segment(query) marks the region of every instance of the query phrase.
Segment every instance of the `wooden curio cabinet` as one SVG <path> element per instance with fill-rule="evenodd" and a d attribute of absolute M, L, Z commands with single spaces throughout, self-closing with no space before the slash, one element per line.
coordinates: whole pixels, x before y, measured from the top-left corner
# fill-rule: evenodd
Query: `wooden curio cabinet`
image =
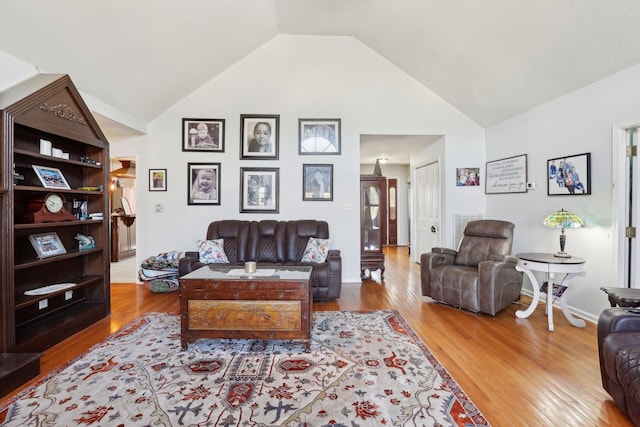
<path fill-rule="evenodd" d="M 386 186 L 386 178 L 375 175 L 361 175 L 360 180 L 361 216 L 361 279 L 366 279 L 365 270 L 381 269 L 381 278 L 384 274 L 384 259 L 383 246 L 385 242 L 386 213 L 387 205 L 386 197 L 387 193 Z"/>
<path fill-rule="evenodd" d="M 0 184 L 1 216 L 1 257 L 2 267 L 0 289 L 0 351 L 3 361 L 0 371 L 0 395 L 8 392 L 33 376 L 34 359 L 39 372 L 39 353 L 110 314 L 110 258 L 108 176 L 108 142 L 68 75 L 42 75 L 36 76 L 0 93 L 1 180 Z M 90 236 L 95 244 L 80 246 L 81 236 Z M 52 194 L 57 203 L 48 211 L 46 201 Z"/>

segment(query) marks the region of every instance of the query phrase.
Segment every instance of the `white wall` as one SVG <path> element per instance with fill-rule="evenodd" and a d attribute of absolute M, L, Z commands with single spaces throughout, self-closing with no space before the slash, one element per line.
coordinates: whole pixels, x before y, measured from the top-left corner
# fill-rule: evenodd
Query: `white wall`
<path fill-rule="evenodd" d="M 612 127 L 640 119 L 640 66 L 635 66 L 506 121 L 487 129 L 487 159 L 491 160 L 523 154 L 528 154 L 528 180 L 536 182 L 537 188 L 524 194 L 487 195 L 487 217 L 508 219 L 516 224 L 514 252 L 555 252 L 559 250 L 559 231 L 545 228 L 541 223 L 547 215 L 562 208 L 580 215 L 586 221 L 586 228 L 568 229 L 566 251 L 572 254 L 586 259 L 587 276 L 574 279 L 572 288 L 567 295 L 568 303 L 576 312 L 594 320 L 608 304 L 605 294 L 599 290 L 599 286 L 620 286 L 616 281 L 615 239 L 612 213 L 622 206 L 612 206 Z M 592 194 L 584 196 L 547 196 L 546 163 L 548 159 L 591 152 L 591 178 Z"/>
<path fill-rule="evenodd" d="M 17 59 L 14 57 L 1 50 L 0 51 L 0 92 L 1 92 L 39 73 L 38 70 L 33 66 Z"/>
<path fill-rule="evenodd" d="M 112 155 L 120 155 L 119 149 L 137 151 L 138 174 L 146 174 L 149 168 L 168 168 L 168 192 L 148 192 L 145 185 L 138 185 L 138 259 L 171 249 L 193 250 L 197 239 L 203 238 L 209 222 L 216 219 L 237 218 L 256 220 L 267 218 L 282 219 L 314 218 L 328 220 L 333 241 L 332 247 L 343 251 L 343 282 L 359 282 L 359 139 L 361 134 L 447 134 L 448 149 L 455 153 L 464 153 L 466 165 L 472 159 L 484 158 L 484 132 L 479 126 L 393 65 L 355 39 L 348 37 L 279 36 L 268 43 L 175 105 L 148 125 L 149 135 L 113 144 Z M 280 167 L 280 214 L 239 214 L 239 167 Z M 239 118 L 242 113 L 259 114 L 280 114 L 280 159 L 272 161 L 239 160 Z M 342 118 L 342 154 L 338 156 L 299 156 L 297 148 L 298 118 Z M 182 118 L 224 118 L 226 122 L 225 153 L 219 154 L 181 152 L 181 122 Z M 187 162 L 221 162 L 221 206 L 187 206 Z M 334 200 L 330 202 L 302 202 L 302 163 L 334 163 Z M 153 206 L 158 203 L 165 205 L 163 214 L 153 213 Z M 464 202 L 451 196 L 451 204 Z"/>
<path fill-rule="evenodd" d="M 189 250 L 195 247 L 196 240 L 203 238 L 209 221 L 228 218 L 261 219 L 265 218 L 286 219 L 317 218 L 329 221 L 334 247 L 343 251 L 343 282 L 359 282 L 359 139 L 361 134 L 444 135 L 447 146 L 438 150 L 446 176 L 455 174 L 456 162 L 444 161 L 458 157 L 463 165 L 485 158 L 484 130 L 445 101 L 353 37 L 278 36 L 176 104 L 147 126 L 147 135 L 137 135 L 143 124 L 129 125 L 133 133 L 105 131 L 110 142 L 111 156 L 136 158 L 138 178 L 136 183 L 138 260 L 172 249 Z M 280 167 L 280 211 L 279 215 L 239 214 L 239 167 Z M 280 114 L 280 159 L 276 161 L 239 160 L 240 114 Z M 298 156 L 297 151 L 297 119 L 314 118 L 342 118 L 342 154 L 338 156 Z M 224 153 L 186 153 L 181 151 L 181 118 L 222 118 L 226 120 L 226 147 Z M 221 206 L 187 206 L 187 162 L 220 162 L 222 166 Z M 302 202 L 302 163 L 334 163 L 335 194 L 332 202 Z M 37 73 L 36 68 L 0 51 L 0 88 L 6 88 Z M 168 168 L 168 192 L 148 192 L 148 168 Z M 445 195 L 442 211 L 458 211 L 470 201 L 469 193 Z M 97 100 L 88 95 L 87 103 L 93 110 L 109 116 L 109 111 Z M 482 196 L 472 195 L 471 201 L 485 205 Z M 154 213 L 154 204 L 163 204 L 164 213 Z"/>

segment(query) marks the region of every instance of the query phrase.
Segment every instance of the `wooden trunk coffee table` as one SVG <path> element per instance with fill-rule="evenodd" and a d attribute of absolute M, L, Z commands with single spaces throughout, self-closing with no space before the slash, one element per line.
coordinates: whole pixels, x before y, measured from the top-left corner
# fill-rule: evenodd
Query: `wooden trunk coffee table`
<path fill-rule="evenodd" d="M 180 278 L 181 336 L 182 349 L 186 349 L 189 343 L 201 338 L 258 339 L 289 339 L 306 341 L 307 352 L 310 350 L 312 312 L 312 294 L 309 280 L 312 267 L 278 267 L 274 269 L 258 269 L 254 275 L 246 275 L 241 267 L 224 267 L 206 265 Z"/>

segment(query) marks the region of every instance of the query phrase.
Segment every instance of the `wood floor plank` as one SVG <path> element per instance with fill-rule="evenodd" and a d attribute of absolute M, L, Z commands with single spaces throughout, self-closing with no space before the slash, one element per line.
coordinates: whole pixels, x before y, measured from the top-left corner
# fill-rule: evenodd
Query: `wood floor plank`
<path fill-rule="evenodd" d="M 632 423 L 618 409 L 601 385 L 597 349 L 596 326 L 588 322 L 586 328 L 575 328 L 567 322 L 560 310 L 554 311 L 555 331 L 549 333 L 542 303 L 528 319 L 516 319 L 515 311 L 527 306 L 530 300 L 526 297 L 493 317 L 475 314 L 433 302 L 420 294 L 419 265 L 410 262 L 407 247 L 386 248 L 385 281 L 380 285 L 368 280 L 360 284 L 344 284 L 340 299 L 314 304 L 314 311 L 395 309 L 399 311 L 430 350 L 487 418 L 494 427 L 511 426 L 603 426 L 632 427 Z M 86 351 L 93 345 L 146 312 L 179 313 L 178 293 L 152 294 L 145 285 L 113 284 L 112 289 L 112 312 L 110 316 L 46 351 L 41 362 L 42 377 Z"/>

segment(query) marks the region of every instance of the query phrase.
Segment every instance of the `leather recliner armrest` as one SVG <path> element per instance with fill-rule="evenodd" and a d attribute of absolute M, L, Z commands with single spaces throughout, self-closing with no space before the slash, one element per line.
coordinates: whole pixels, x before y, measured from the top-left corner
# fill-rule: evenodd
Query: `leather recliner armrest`
<path fill-rule="evenodd" d="M 450 255 L 455 256 L 457 255 L 457 251 L 453 250 L 448 248 L 434 247 L 431 252 L 434 253 Z"/>
<path fill-rule="evenodd" d="M 342 263 L 340 250 L 329 250 L 327 257 L 326 262 L 329 266 L 329 283 L 328 298 L 339 298 L 341 291 L 342 272 L 341 269 Z"/>
<path fill-rule="evenodd" d="M 490 262 L 491 261 L 504 262 L 508 263 L 517 264 L 518 260 L 519 259 L 511 255 L 502 255 L 494 254 L 489 257 Z"/>
<path fill-rule="evenodd" d="M 612 393 L 609 374 L 607 371 L 607 362 L 605 354 L 605 344 L 606 338 L 610 335 L 625 334 L 629 333 L 634 334 L 640 337 L 640 315 L 631 312 L 624 308 L 619 308 L 608 308 L 603 310 L 598 318 L 597 329 L 598 353 L 603 387 L 610 393 Z M 608 339 L 613 341 L 613 338 Z"/>
<path fill-rule="evenodd" d="M 184 255 L 179 261 L 179 267 L 178 271 L 179 277 L 181 277 L 187 274 L 203 265 L 199 260 L 199 252 L 191 251 L 187 251 Z"/>

